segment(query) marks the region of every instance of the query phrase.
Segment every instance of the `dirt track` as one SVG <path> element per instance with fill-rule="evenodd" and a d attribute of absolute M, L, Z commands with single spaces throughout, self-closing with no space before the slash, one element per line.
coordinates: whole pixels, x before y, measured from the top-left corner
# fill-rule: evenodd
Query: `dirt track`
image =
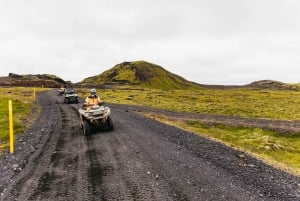
<path fill-rule="evenodd" d="M 79 123 L 78 110 L 79 104 L 65 105 L 61 97 L 57 96 L 52 91 L 40 94 L 39 101 L 42 106 L 42 113 L 36 123 L 17 139 L 16 151 L 12 156 L 7 153 L 0 157 L 0 186 L 1 200 L 85 200 L 208 200 L 300 200 L 300 178 L 298 178 L 268 166 L 248 156 L 238 157 L 241 153 L 219 144 L 173 127 L 168 126 L 138 115 L 128 107 L 112 105 L 112 116 L 115 126 L 114 132 L 97 132 L 87 137 L 83 136 Z"/>

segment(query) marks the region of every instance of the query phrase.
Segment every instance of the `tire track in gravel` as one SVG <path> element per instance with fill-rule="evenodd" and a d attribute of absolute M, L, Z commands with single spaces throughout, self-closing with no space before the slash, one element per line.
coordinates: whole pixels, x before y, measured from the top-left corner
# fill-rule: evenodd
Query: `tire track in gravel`
<path fill-rule="evenodd" d="M 248 187 L 228 173 L 223 171 L 209 162 L 203 160 L 192 154 L 184 146 L 180 146 L 172 140 L 172 136 L 164 136 L 164 132 L 169 133 L 179 132 L 179 129 L 169 130 L 170 127 L 153 121 L 133 113 L 118 109 L 112 111 L 113 116 L 119 117 L 117 119 L 113 118 L 115 122 L 115 130 L 111 132 L 96 133 L 88 137 L 88 151 L 86 156 L 90 158 L 91 164 L 89 178 L 95 198 L 102 200 L 241 200 L 242 198 L 248 200 L 268 200 L 268 197 L 263 198 L 258 195 L 256 190 Z"/>
<path fill-rule="evenodd" d="M 82 192 L 86 194 L 89 192 L 85 189 L 86 184 L 84 176 L 81 171 L 87 169 L 81 166 L 86 165 L 84 153 L 77 150 L 84 150 L 86 146 L 85 139 L 80 132 L 78 110 L 72 105 L 61 104 L 61 99 L 50 92 L 47 97 L 51 99 L 48 108 L 42 108 L 49 113 L 43 114 L 44 121 L 52 121 L 56 119 L 43 144 L 30 160 L 23 172 L 16 180 L 17 180 L 15 185 L 11 187 L 11 190 L 5 200 L 10 200 L 10 198 L 21 200 L 85 200 L 85 196 Z"/>
<path fill-rule="evenodd" d="M 30 179 L 37 175 L 41 176 L 43 173 L 36 167 L 37 165 L 42 166 L 46 166 L 48 161 L 40 160 L 47 152 L 47 148 L 52 145 L 47 142 L 55 140 L 56 137 L 55 132 L 57 132 L 60 127 L 60 116 L 53 123 L 58 126 L 53 126 L 53 124 L 49 127 L 45 126 L 45 129 L 42 125 L 46 119 L 50 119 L 53 121 L 58 112 L 57 101 L 53 100 L 52 99 L 51 103 L 42 99 L 40 100 L 42 107 L 42 113 L 38 119 L 36 123 L 39 125 L 35 129 L 39 130 L 40 133 L 46 130 L 44 134 L 45 134 L 46 138 L 43 138 L 44 136 L 39 137 L 44 139 L 41 145 L 36 145 L 37 150 L 29 160 L 28 163 L 20 176 L 16 178 L 15 185 L 8 187 L 8 196 L 3 200 L 14 200 L 19 197 L 19 200 L 29 200 L 21 197 L 26 194 L 33 189 L 37 188 L 39 182 L 35 179 Z M 49 113 L 45 113 L 46 110 Z"/>
<path fill-rule="evenodd" d="M 102 200 L 173 200 L 166 197 L 160 197 L 158 194 L 153 181 L 156 179 L 146 177 L 150 177 L 144 167 L 143 161 L 137 160 L 134 156 L 136 153 L 142 151 L 131 142 L 135 140 L 127 137 L 128 135 L 118 120 L 116 120 L 115 123 L 116 129 L 112 132 L 103 132 L 94 134 L 88 137 L 88 144 L 89 150 L 86 155 L 91 159 L 91 164 L 89 178 L 91 182 L 95 198 L 95 200 L 101 199 Z"/>
<path fill-rule="evenodd" d="M 216 173 L 209 169 L 212 168 L 199 158 L 195 158 L 180 146 L 175 143 L 170 142 L 170 139 L 164 138 L 163 133 L 169 131 L 154 122 L 149 122 L 138 115 L 121 111 L 115 111 L 118 115 L 119 118 L 123 120 L 122 124 L 127 125 L 126 128 L 122 128 L 122 132 L 131 134 L 127 135 L 119 133 L 122 137 L 119 141 L 126 142 L 126 145 L 131 144 L 127 149 L 134 150 L 138 153 L 131 153 L 131 158 L 136 156 L 135 160 L 140 162 L 140 169 L 135 171 L 140 172 L 140 174 L 136 180 L 148 183 L 157 197 L 150 197 L 150 200 L 210 200 L 207 198 L 211 197 L 215 200 L 224 200 L 224 196 L 231 200 L 237 200 L 242 195 L 249 200 L 260 200 L 259 198 L 244 190 L 240 190 L 237 186 L 233 185 L 228 192 L 217 187 L 221 184 L 224 186 L 230 180 L 224 176 L 220 179 L 213 175 Z M 196 178 L 194 184 L 192 182 L 193 178 Z M 150 189 L 143 189 L 146 193 Z M 204 178 L 202 173 L 205 173 Z M 192 166 L 194 169 L 192 172 Z"/>
<path fill-rule="evenodd" d="M 87 200 L 88 194 L 87 183 L 84 171 L 86 170 L 85 163 L 86 160 L 84 154 L 81 150 L 85 151 L 86 145 L 85 139 L 80 130 L 78 111 L 75 105 L 71 105 L 59 104 L 60 112 L 62 116 L 62 128 L 58 134 L 59 136 L 55 144 L 55 150 L 51 149 L 51 153 L 49 167 L 40 180 L 39 188 L 35 189 L 34 195 L 39 195 L 32 200 Z"/>

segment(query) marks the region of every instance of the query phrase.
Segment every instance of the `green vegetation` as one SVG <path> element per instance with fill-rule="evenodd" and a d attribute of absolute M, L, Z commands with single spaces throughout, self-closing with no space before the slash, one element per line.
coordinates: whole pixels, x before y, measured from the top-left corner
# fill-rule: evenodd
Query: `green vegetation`
<path fill-rule="evenodd" d="M 157 65 L 143 61 L 136 61 L 134 62 L 124 62 L 115 66 L 109 70 L 106 71 L 99 75 L 88 78 L 81 83 L 85 85 L 93 84 L 91 85 L 100 84 L 125 84 L 128 86 L 137 86 L 158 89 L 199 89 L 200 87 L 194 83 L 190 82 L 179 76 L 171 73 L 167 71 L 161 67 Z"/>
<path fill-rule="evenodd" d="M 8 146 L 9 131 L 8 114 L 8 101 L 12 99 L 13 111 L 14 129 L 14 133 L 17 134 L 22 133 L 27 124 L 34 120 L 34 118 L 27 118 L 30 113 L 30 108 L 34 106 L 33 93 L 33 88 L 13 87 L 15 88 L 0 88 L 0 149 Z M 40 89 L 35 90 L 39 91 Z"/>
<path fill-rule="evenodd" d="M 300 120 L 300 91 L 268 90 L 238 89 L 216 90 L 218 89 L 210 90 L 206 89 L 196 90 L 164 90 L 140 88 L 119 88 L 117 89 L 112 89 L 98 90 L 98 95 L 107 102 L 113 103 L 139 105 L 174 111 L 183 111 L 199 113 L 218 114 L 255 118 L 262 118 L 288 120 Z M 81 90 L 81 95 L 85 97 L 88 93 L 88 89 L 84 90 Z"/>
<path fill-rule="evenodd" d="M 300 134 L 290 135 L 285 135 L 279 134 L 273 131 L 256 128 L 230 127 L 220 124 L 207 124 L 194 120 L 189 120 L 171 119 L 165 116 L 149 113 L 143 113 L 144 115 L 165 123 L 190 131 L 213 140 L 221 142 L 236 149 L 249 153 L 258 158 L 272 165 L 280 168 L 297 175 L 300 175 Z"/>

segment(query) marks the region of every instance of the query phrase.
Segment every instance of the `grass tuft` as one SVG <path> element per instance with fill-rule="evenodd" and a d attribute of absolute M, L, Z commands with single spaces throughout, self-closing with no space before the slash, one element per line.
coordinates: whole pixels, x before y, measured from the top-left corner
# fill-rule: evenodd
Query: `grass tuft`
<path fill-rule="evenodd" d="M 36 107 L 35 102 L 33 98 L 33 88 L 16 87 L 10 88 L 12 87 L 1 87 L 0 90 L 0 143 L 2 148 L 2 146 L 6 147 L 6 143 L 9 137 L 8 106 L 8 101 L 12 99 L 13 113 L 14 134 L 19 134 L 24 132 L 24 130 L 29 122 L 27 119 L 28 116 L 31 112 L 31 107 Z M 36 89 L 36 93 L 37 92 L 43 89 Z M 33 117 L 28 119 L 34 119 Z"/>

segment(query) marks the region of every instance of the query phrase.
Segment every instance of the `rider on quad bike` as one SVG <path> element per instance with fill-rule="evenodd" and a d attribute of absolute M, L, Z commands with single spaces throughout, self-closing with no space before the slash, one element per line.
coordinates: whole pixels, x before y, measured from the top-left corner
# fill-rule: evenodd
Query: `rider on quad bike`
<path fill-rule="evenodd" d="M 102 103 L 101 99 L 96 95 L 96 89 L 90 89 L 90 94 L 85 100 L 85 102 L 83 108 L 87 110 L 91 109 L 91 107 L 97 105 L 101 105 Z"/>
<path fill-rule="evenodd" d="M 80 123 L 83 130 L 84 135 L 89 135 L 92 131 L 97 129 L 98 128 L 102 128 L 108 130 L 113 130 L 113 122 L 111 118 L 110 117 L 110 108 L 106 106 L 103 105 L 104 102 L 100 100 L 100 98 L 96 95 L 96 91 L 95 89 L 91 89 L 90 91 L 90 95 L 86 98 L 83 108 L 79 109 L 80 119 Z"/>

